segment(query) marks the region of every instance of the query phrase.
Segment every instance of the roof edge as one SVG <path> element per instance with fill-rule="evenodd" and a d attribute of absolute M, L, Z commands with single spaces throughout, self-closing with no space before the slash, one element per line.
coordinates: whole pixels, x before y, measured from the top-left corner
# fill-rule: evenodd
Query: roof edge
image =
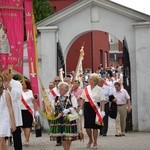
<path fill-rule="evenodd" d="M 113 11 L 123 15 L 131 18 L 136 19 L 136 20 L 141 22 L 141 21 L 145 22 L 150 21 L 150 15 L 145 14 L 136 10 L 132 9 L 117 3 L 113 2 L 109 0 L 82 0 L 80 1 L 76 1 L 78 2 L 74 3 L 66 8 L 60 11 L 59 12 L 52 15 L 37 23 L 36 25 L 39 27 L 39 26 L 43 26 L 54 25 L 63 20 L 66 18 L 67 18 L 75 13 L 80 11 L 88 6 L 93 5 L 98 5 L 105 8 Z"/>

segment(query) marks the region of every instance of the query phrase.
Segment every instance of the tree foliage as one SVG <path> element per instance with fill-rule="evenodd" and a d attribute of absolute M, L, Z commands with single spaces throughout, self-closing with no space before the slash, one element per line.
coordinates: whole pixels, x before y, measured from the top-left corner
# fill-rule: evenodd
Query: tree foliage
<path fill-rule="evenodd" d="M 49 1 L 47 0 L 33 0 L 33 8 L 35 20 L 35 24 L 36 23 L 51 15 L 53 12 L 52 6 L 51 5 Z"/>

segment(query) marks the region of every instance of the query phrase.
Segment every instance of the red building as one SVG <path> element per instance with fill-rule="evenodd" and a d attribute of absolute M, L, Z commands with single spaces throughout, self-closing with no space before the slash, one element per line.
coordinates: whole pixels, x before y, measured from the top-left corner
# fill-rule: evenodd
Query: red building
<path fill-rule="evenodd" d="M 83 62 L 83 67 L 84 69 L 89 68 L 93 71 L 96 71 L 100 65 L 101 63 L 104 66 L 109 63 L 108 60 L 109 53 L 108 33 L 104 32 L 97 31 L 93 31 L 85 34 L 80 37 L 74 42 L 70 48 L 70 49 L 67 55 L 66 64 L 66 68 L 69 72 L 76 69 L 76 67 L 78 60 L 81 47 L 83 43 L 84 42 L 85 42 L 84 49 L 85 54 Z"/>
<path fill-rule="evenodd" d="M 101 63 L 104 68 L 105 68 L 109 66 L 109 52 L 110 48 L 109 39 L 109 33 L 100 31 L 91 31 L 81 36 L 73 43 L 68 52 L 66 62 L 66 71 L 69 72 L 70 72 L 77 69 L 76 68 L 78 60 L 81 47 L 84 42 L 85 42 L 84 51 L 85 49 L 85 56 L 83 62 L 83 69 L 89 68 L 94 72 L 97 70 Z M 59 11 L 64 8 L 78 1 L 79 0 L 50 0 L 50 4 L 51 3 L 55 12 Z M 120 47 L 120 42 L 119 45 L 118 47 Z"/>
<path fill-rule="evenodd" d="M 49 0 L 53 7 L 53 9 L 55 12 L 59 11 L 64 8 L 78 1 L 79 0 Z"/>

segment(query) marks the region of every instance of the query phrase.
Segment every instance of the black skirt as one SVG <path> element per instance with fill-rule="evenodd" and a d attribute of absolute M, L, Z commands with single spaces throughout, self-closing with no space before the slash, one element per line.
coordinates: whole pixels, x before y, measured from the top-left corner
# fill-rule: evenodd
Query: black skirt
<path fill-rule="evenodd" d="M 22 128 L 31 128 L 32 126 L 33 121 L 33 117 L 31 113 L 27 110 L 21 110 L 22 112 L 22 116 L 23 124 Z"/>
<path fill-rule="evenodd" d="M 91 106 L 89 102 L 85 102 L 84 105 L 84 128 L 98 129 L 101 127 L 99 125 L 95 124 L 96 114 L 94 110 Z"/>

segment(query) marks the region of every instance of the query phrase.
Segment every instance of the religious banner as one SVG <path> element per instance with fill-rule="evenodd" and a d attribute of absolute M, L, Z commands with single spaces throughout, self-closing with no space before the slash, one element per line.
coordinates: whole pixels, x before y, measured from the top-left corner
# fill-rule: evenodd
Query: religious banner
<path fill-rule="evenodd" d="M 0 0 L 0 70 L 5 70 L 10 66 L 15 70 L 20 73 L 22 74 L 23 72 L 23 41 L 24 35 L 23 16 L 23 0 Z"/>
<path fill-rule="evenodd" d="M 82 86 L 83 88 L 82 76 L 83 78 L 83 71 L 82 62 L 84 58 L 84 42 L 80 50 L 80 53 L 77 65 L 75 73 L 75 77 L 74 78 L 75 80 L 79 80 L 81 88 Z"/>
<path fill-rule="evenodd" d="M 35 36 L 34 25 L 34 21 L 33 21 L 34 19 L 32 7 L 32 0 L 25 0 L 24 2 L 25 12 L 25 16 L 26 32 L 27 41 L 28 57 L 29 69 L 30 75 L 30 79 L 32 87 L 33 92 L 38 98 L 39 96 L 38 80 L 37 71 L 37 63 L 36 59 L 37 60 L 36 56 L 37 56 L 35 41 Z M 38 100 L 38 105 L 40 104 Z"/>

